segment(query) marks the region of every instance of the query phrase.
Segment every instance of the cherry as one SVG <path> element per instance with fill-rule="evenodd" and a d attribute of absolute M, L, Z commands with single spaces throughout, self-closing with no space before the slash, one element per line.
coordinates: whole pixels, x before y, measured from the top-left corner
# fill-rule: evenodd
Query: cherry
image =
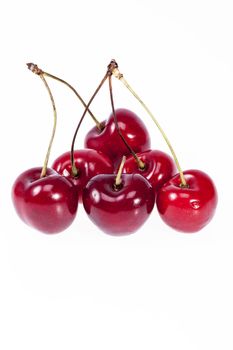
<path fill-rule="evenodd" d="M 129 149 L 125 145 L 122 141 L 116 128 L 113 112 L 111 114 L 107 121 L 101 122 L 102 128 L 101 132 L 97 127 L 92 128 L 87 134 L 85 138 L 85 147 L 93 149 L 100 151 L 104 153 L 112 160 L 117 168 L 121 159 L 123 155 L 129 155 L 130 153 Z M 119 126 L 123 136 L 132 149 L 136 152 L 141 152 L 146 150 L 150 148 L 150 137 L 145 125 L 136 114 L 129 110 L 121 108 L 115 111 Z"/>
<path fill-rule="evenodd" d="M 113 166 L 111 162 L 106 155 L 102 153 L 92 149 L 86 149 L 84 150 L 78 150 L 74 151 L 74 159 L 75 165 L 78 170 L 78 174 L 75 176 L 72 175 L 71 153 L 67 152 L 58 157 L 53 163 L 52 168 L 56 170 L 60 174 L 66 177 L 73 182 L 73 183 L 77 188 L 79 196 L 79 201 L 82 202 L 82 191 L 85 186 L 90 179 L 96 175 L 103 173 L 108 174 L 113 172 Z"/>
<path fill-rule="evenodd" d="M 93 223 L 106 233 L 117 236 L 131 234 L 141 227 L 149 216 L 153 209 L 155 200 L 154 192 L 151 186 L 147 180 L 139 174 L 121 174 L 123 164 L 122 162 L 117 177 L 113 174 L 106 174 L 98 175 L 92 178 L 84 189 L 83 192 L 83 204 L 86 212 Z"/>
<path fill-rule="evenodd" d="M 16 180 L 13 186 L 12 193 L 12 199 L 16 210 L 21 219 L 27 224 L 45 233 L 58 233 L 67 228 L 73 221 L 76 214 L 78 203 L 78 197 L 77 190 L 73 183 L 66 178 L 57 173 L 56 171 L 47 167 L 50 153 L 56 129 L 57 119 L 57 114 L 54 99 L 48 84 L 43 74 L 43 71 L 40 71 L 36 65 L 28 64 L 28 68 L 42 79 L 49 94 L 53 109 L 54 119 L 52 134 L 50 140 L 43 167 L 32 168 L 22 173 Z"/>
<path fill-rule="evenodd" d="M 13 186 L 12 195 L 13 204 L 20 218 L 27 224 L 45 233 L 57 233 L 66 229 L 73 221 L 76 215 L 78 200 L 77 190 L 73 184 L 69 180 L 62 176 L 52 169 L 48 168 L 47 169 L 45 177 L 41 177 L 42 167 L 36 167 L 28 170 L 22 173 L 16 180 Z"/>
<path fill-rule="evenodd" d="M 156 150 L 148 150 L 137 154 L 138 158 L 144 163 L 144 169 L 140 169 L 140 168 L 135 160 L 134 155 L 127 158 L 123 169 L 123 173 L 136 173 L 140 174 L 147 179 L 152 186 L 156 194 L 160 187 L 176 173 L 176 169 L 175 164 L 172 158 L 164 152 Z"/>
<path fill-rule="evenodd" d="M 217 204 L 217 192 L 214 184 L 211 178 L 205 173 L 199 170 L 188 170 L 183 172 L 188 186 L 186 187 L 180 186 L 180 176 L 177 174 L 161 187 L 158 193 L 156 202 L 159 213 L 164 222 L 173 228 L 179 231 L 190 233 L 198 231 L 208 224 L 214 215 Z"/>

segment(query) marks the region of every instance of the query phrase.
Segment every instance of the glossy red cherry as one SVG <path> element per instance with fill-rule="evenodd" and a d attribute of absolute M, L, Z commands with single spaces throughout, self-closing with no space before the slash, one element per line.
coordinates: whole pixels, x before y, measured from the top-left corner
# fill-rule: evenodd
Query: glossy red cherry
<path fill-rule="evenodd" d="M 27 224 L 44 233 L 57 233 L 66 229 L 73 221 L 76 214 L 78 202 L 78 197 L 76 188 L 70 181 L 53 170 L 54 169 L 47 168 L 47 173 L 45 177 L 40 177 L 42 168 L 39 167 L 30 169 L 22 173 L 16 180 L 13 186 L 12 195 L 13 204 L 20 218 Z"/>
<path fill-rule="evenodd" d="M 189 187 L 185 188 L 180 186 L 180 175 L 177 174 L 161 187 L 158 193 L 156 202 L 159 213 L 164 222 L 176 230 L 189 233 L 195 232 L 200 230 L 209 223 L 213 216 L 217 205 L 217 192 L 214 184 L 211 178 L 203 172 L 198 170 L 188 170 L 184 172 L 184 176 L 188 186 Z"/>
<path fill-rule="evenodd" d="M 86 136 L 85 141 L 85 147 L 94 149 L 102 152 L 108 156 L 112 160 L 116 166 L 118 166 L 123 155 L 128 155 L 129 151 L 120 137 L 116 127 L 113 114 L 111 114 L 108 120 L 101 123 L 103 126 L 103 130 L 101 131 L 96 127 L 92 128 Z M 150 148 L 150 137 L 148 132 L 144 124 L 136 114 L 126 109 L 118 109 L 115 111 L 119 126 L 123 136 L 127 142 L 135 152 L 141 152 Z"/>
<path fill-rule="evenodd" d="M 111 162 L 107 156 L 102 153 L 92 149 L 87 149 L 83 150 L 78 150 L 74 151 L 74 159 L 75 165 L 78 170 L 78 176 L 76 177 L 72 176 L 72 166 L 70 158 L 70 152 L 67 152 L 58 157 L 53 163 L 52 168 L 62 175 L 66 177 L 74 183 L 77 188 L 79 195 L 79 201 L 82 201 L 82 193 L 83 189 L 86 185 L 89 180 L 96 175 L 101 174 L 109 174 L 113 173 L 113 166 Z"/>
<path fill-rule="evenodd" d="M 136 173 L 140 174 L 147 179 L 153 188 L 156 194 L 160 187 L 176 173 L 176 168 L 175 164 L 173 160 L 170 156 L 163 152 L 156 150 L 148 150 L 137 154 L 138 158 L 145 164 L 145 169 L 141 170 L 138 166 L 133 156 L 127 158 L 123 169 L 123 173 Z"/>
<path fill-rule="evenodd" d="M 145 178 L 138 174 L 122 174 L 122 183 L 119 188 L 115 188 L 114 184 L 115 180 L 115 175 L 97 175 L 89 181 L 83 192 L 83 203 L 85 210 L 92 221 L 95 224 L 106 233 L 113 235 L 126 235 L 134 232 L 141 227 L 149 216 L 154 206 L 155 199 L 154 192 L 151 186 Z"/>

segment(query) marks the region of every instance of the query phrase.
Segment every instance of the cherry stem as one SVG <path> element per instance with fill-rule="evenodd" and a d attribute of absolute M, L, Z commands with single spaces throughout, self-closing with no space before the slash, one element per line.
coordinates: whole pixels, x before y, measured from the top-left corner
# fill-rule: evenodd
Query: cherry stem
<path fill-rule="evenodd" d="M 141 161 L 137 155 L 130 146 L 127 142 L 122 134 L 121 130 L 120 130 L 117 118 L 115 111 L 113 96 L 112 85 L 112 75 L 109 75 L 109 85 L 110 97 L 112 109 L 113 114 L 114 118 L 115 125 L 119 135 L 127 148 L 132 155 L 136 161 L 138 166 L 141 170 L 145 169 L 145 164 Z"/>
<path fill-rule="evenodd" d="M 46 88 L 49 94 L 53 109 L 54 118 L 54 122 L 51 139 L 50 140 L 44 163 L 41 173 L 40 178 L 45 177 L 47 172 L 47 167 L 49 158 L 51 151 L 51 149 L 53 142 L 55 134 L 57 122 L 57 113 L 55 104 L 54 99 L 48 84 L 46 80 L 43 75 L 44 74 L 41 74 L 39 75 L 45 85 Z"/>
<path fill-rule="evenodd" d="M 97 88 L 87 104 L 82 116 L 75 131 L 72 142 L 71 149 L 71 159 L 72 171 L 72 175 L 75 177 L 77 177 L 79 172 L 75 164 L 74 159 L 74 148 L 76 137 L 82 122 L 88 110 L 88 109 L 92 102 L 95 97 L 99 91 L 106 80 L 108 76 L 109 73 L 107 72 Z"/>
<path fill-rule="evenodd" d="M 162 135 L 169 148 L 171 152 L 175 162 L 180 175 L 181 184 L 179 185 L 182 187 L 188 187 L 188 185 L 186 181 L 182 170 L 177 157 L 173 148 L 170 142 L 162 128 L 157 120 L 149 109 L 141 99 L 132 88 L 123 76 L 123 74 L 119 71 L 117 63 L 114 69 L 112 70 L 112 74 L 126 86 L 126 87 L 134 96 L 139 102 L 142 106 L 147 112 L 154 122 Z"/>
<path fill-rule="evenodd" d="M 109 82 L 109 86 L 110 98 L 112 107 L 112 111 L 116 128 L 121 138 L 125 145 L 136 161 L 138 166 L 141 170 L 145 169 L 145 164 L 139 159 L 137 155 L 133 150 L 125 139 L 119 127 L 119 126 L 118 122 L 114 105 L 113 95 L 112 88 L 112 77 L 110 74 L 108 78 Z"/>
<path fill-rule="evenodd" d="M 43 75 L 53 79 L 60 82 L 64 84 L 71 89 L 78 98 L 85 108 L 86 106 L 86 104 L 82 98 L 78 93 L 74 87 L 64 80 L 47 72 L 46 72 L 41 69 L 35 64 L 31 63 L 27 63 L 28 69 L 32 71 L 34 73 L 38 75 L 44 74 Z M 90 115 L 95 123 L 97 128 L 101 131 L 103 129 L 101 124 L 96 118 L 90 110 L 88 108 L 88 111 Z"/>
<path fill-rule="evenodd" d="M 123 169 L 126 159 L 125 155 L 124 157 L 123 155 L 122 160 L 119 167 L 116 178 L 115 179 L 114 187 L 115 189 L 119 189 L 121 187 L 122 181 L 122 173 Z"/>

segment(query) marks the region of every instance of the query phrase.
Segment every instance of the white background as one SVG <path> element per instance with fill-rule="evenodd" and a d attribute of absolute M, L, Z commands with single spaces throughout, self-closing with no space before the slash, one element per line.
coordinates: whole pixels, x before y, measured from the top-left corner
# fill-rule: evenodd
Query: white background
<path fill-rule="evenodd" d="M 188 1 L 138 1 L 31 1 L 6 1 L 1 5 L 0 18 L 1 45 L 0 104 L 1 121 L 0 132 L 0 284 L 0 349 L 5 350 L 16 349 L 33 350 L 90 349 L 113 350 L 143 349 L 180 350 L 233 349 L 233 272 L 232 183 L 233 53 L 233 10 L 231 1 L 210 1 L 206 0 Z M 114 238 L 101 233 L 86 217 L 80 206 L 75 223 L 60 235 L 46 236 L 24 225 L 16 215 L 12 206 L 10 194 L 13 181 L 25 169 L 42 165 L 52 125 L 52 114 L 49 99 L 40 79 L 26 69 L 25 63 L 31 61 L 74 84 L 86 101 L 102 77 L 111 58 L 115 58 L 126 78 L 157 116 L 172 142 L 184 169 L 197 168 L 209 173 L 217 185 L 219 196 L 218 209 L 213 221 L 198 234 L 186 235 L 173 231 L 162 223 L 155 210 L 143 228 L 133 235 L 122 238 Z M 70 148 L 72 134 L 83 109 L 72 93 L 65 87 L 56 82 L 50 81 L 57 104 L 59 115 L 58 130 L 50 161 Z M 120 82 L 114 80 L 115 102 L 117 107 L 124 107 L 134 110 L 145 122 L 151 132 L 153 147 L 168 151 L 164 142 L 150 119 Z M 106 85 L 93 105 L 93 112 L 101 119 L 107 118 L 110 112 L 109 96 Z M 92 123 L 87 115 L 76 146 L 82 148 L 83 138 Z"/>

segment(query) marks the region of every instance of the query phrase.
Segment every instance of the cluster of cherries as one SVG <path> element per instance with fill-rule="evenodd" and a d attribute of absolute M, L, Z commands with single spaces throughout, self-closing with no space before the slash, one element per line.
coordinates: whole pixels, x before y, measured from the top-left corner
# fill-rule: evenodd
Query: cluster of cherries
<path fill-rule="evenodd" d="M 63 80 L 43 71 L 34 64 L 28 64 L 28 68 L 42 79 L 47 89 L 52 103 L 54 115 L 54 127 L 43 167 L 33 168 L 22 173 L 16 180 L 13 186 L 12 197 L 15 208 L 21 219 L 27 224 L 45 233 L 57 233 L 66 229 L 74 220 L 77 212 L 78 204 L 82 204 L 89 218 L 104 232 L 115 235 L 126 235 L 134 232 L 142 226 L 151 213 L 156 203 L 159 214 L 166 224 L 179 231 L 190 233 L 201 230 L 213 217 L 217 203 L 217 193 L 214 183 L 206 173 L 198 170 L 192 170 L 182 171 L 173 148 L 159 124 L 147 107 L 130 86 L 119 71 L 117 63 L 112 59 L 104 77 L 89 102 L 85 104 L 74 88 Z M 79 97 L 85 108 L 73 138 L 71 151 L 63 154 L 54 161 L 51 168 L 47 167 L 50 152 L 55 132 L 57 115 L 54 99 L 45 77 L 53 78 L 67 85 Z M 161 132 L 174 158 L 159 150 L 150 150 L 150 136 L 142 120 L 134 113 L 126 109 L 119 109 L 115 110 L 112 89 L 112 75 L 120 80 L 131 92 L 135 96 L 151 117 Z M 94 98 L 106 80 L 109 80 L 109 87 L 112 112 L 108 119 L 100 123 L 96 119 L 89 108 Z M 91 115 L 96 124 L 87 134 L 85 138 L 85 148 L 81 150 L 74 150 L 75 139 L 80 126 L 87 112 Z"/>

